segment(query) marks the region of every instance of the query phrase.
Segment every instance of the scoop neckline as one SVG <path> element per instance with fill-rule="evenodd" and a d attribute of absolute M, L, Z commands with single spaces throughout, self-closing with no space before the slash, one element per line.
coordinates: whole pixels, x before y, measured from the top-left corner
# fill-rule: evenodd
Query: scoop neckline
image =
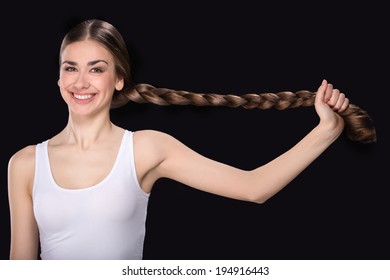
<path fill-rule="evenodd" d="M 75 189 L 63 187 L 57 183 L 52 172 L 51 162 L 50 161 L 48 149 L 48 144 L 50 140 L 46 140 L 45 143 L 45 155 L 48 166 L 49 171 L 50 179 L 56 188 L 64 191 L 75 192 L 92 190 L 98 188 L 108 180 L 112 175 L 118 164 L 119 158 L 122 153 L 122 151 L 124 147 L 125 140 L 128 133 L 128 131 L 124 130 L 121 141 L 114 163 L 111 168 L 108 174 L 101 180 L 97 183 L 93 185 L 87 187 L 81 188 L 75 188 Z"/>

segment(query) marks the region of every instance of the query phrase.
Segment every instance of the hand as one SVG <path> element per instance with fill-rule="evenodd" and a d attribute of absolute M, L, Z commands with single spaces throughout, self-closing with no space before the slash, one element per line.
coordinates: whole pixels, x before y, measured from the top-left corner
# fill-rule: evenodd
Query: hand
<path fill-rule="evenodd" d="M 348 107 L 349 103 L 349 99 L 345 97 L 345 94 L 340 92 L 338 89 L 334 89 L 332 84 L 328 83 L 325 79 L 320 86 L 317 91 L 315 99 L 315 108 L 318 115 L 320 119 L 320 125 L 321 125 L 335 132 L 338 136 L 342 131 L 344 127 L 344 121 L 342 117 L 338 114 L 344 111 Z"/>

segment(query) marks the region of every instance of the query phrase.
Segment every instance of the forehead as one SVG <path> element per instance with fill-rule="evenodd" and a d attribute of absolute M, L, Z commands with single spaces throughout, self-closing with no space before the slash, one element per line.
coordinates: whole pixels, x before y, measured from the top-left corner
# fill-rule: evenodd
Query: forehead
<path fill-rule="evenodd" d="M 87 40 L 81 41 L 74 42 L 66 46 L 63 51 L 61 55 L 61 61 L 68 60 L 78 62 L 80 63 L 102 59 L 108 61 L 113 61 L 113 57 L 111 53 L 104 47 L 99 43 L 93 40 Z"/>

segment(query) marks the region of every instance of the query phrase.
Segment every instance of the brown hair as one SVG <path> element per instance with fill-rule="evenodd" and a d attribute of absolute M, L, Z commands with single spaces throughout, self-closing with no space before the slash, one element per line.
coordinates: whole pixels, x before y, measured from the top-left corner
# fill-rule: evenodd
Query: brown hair
<path fill-rule="evenodd" d="M 279 110 L 290 108 L 313 106 L 316 93 L 306 90 L 294 92 L 285 91 L 277 93 L 251 93 L 240 95 L 229 94 L 197 93 L 180 90 L 176 90 L 165 88 L 156 88 L 152 85 L 141 83 L 135 85 L 132 81 L 131 76 L 129 55 L 123 38 L 117 29 L 109 23 L 98 19 L 90 19 L 82 22 L 74 27 L 67 33 L 62 42 L 60 50 L 60 56 L 65 47 L 72 42 L 92 39 L 103 45 L 114 57 L 116 64 L 116 71 L 118 75 L 124 79 L 124 88 L 120 91 L 115 91 L 112 102 L 111 107 L 116 108 L 124 105 L 129 101 L 140 103 L 153 103 L 159 105 L 179 105 L 212 106 L 241 107 L 249 109 L 259 108 L 264 109 L 275 108 Z M 350 140 L 364 143 L 369 143 L 376 142 L 376 132 L 372 120 L 366 111 L 353 104 L 349 104 L 349 106 L 344 112 L 340 113 L 344 120 L 346 125 L 346 132 Z"/>

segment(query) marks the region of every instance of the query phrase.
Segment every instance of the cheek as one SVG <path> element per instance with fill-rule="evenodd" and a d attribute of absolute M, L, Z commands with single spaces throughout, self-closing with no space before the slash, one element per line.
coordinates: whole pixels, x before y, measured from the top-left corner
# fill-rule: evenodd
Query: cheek
<path fill-rule="evenodd" d="M 60 75 L 59 79 L 57 85 L 58 83 L 58 85 L 62 90 L 62 88 L 66 88 L 71 82 L 72 79 L 71 78 L 66 76 L 67 75 Z"/>
<path fill-rule="evenodd" d="M 111 78 L 110 79 L 98 80 L 94 81 L 93 84 L 94 85 L 102 90 L 109 92 L 114 92 L 116 84 L 116 83 L 115 79 Z"/>

